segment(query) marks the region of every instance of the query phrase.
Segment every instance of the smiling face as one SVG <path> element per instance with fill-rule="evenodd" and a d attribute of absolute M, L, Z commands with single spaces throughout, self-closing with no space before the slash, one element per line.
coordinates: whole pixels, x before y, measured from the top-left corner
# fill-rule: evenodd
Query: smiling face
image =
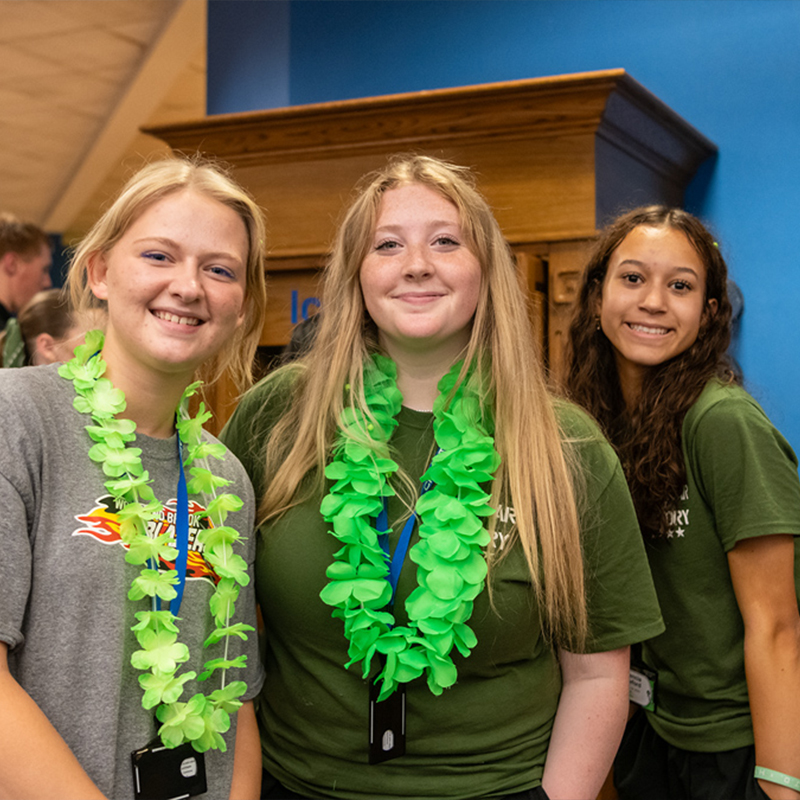
<path fill-rule="evenodd" d="M 360 282 L 366 309 L 378 328 L 381 343 L 390 355 L 405 352 L 427 352 L 432 358 L 454 359 L 468 343 L 479 296 L 482 272 L 477 257 L 467 248 L 457 207 L 436 191 L 422 184 L 409 184 L 386 191 L 382 198 L 372 242 L 361 267 Z"/>
<path fill-rule="evenodd" d="M 602 330 L 613 346 L 623 393 L 627 396 L 638 389 L 647 371 L 685 352 L 697 339 L 704 311 L 716 311 L 716 300 L 705 301 L 706 283 L 706 267 L 685 234 L 672 228 L 639 226 L 630 232 L 611 255 L 602 288 L 602 297 L 599 312 Z"/>
<path fill-rule="evenodd" d="M 108 302 L 108 319 L 104 355 L 111 371 L 130 370 L 132 375 L 142 374 L 141 370 L 174 374 L 187 381 L 202 363 L 217 353 L 244 319 L 248 237 L 244 223 L 235 211 L 219 202 L 193 190 L 182 190 L 168 195 L 147 207 L 109 251 L 94 258 L 89 269 L 90 286 L 97 297 Z"/>

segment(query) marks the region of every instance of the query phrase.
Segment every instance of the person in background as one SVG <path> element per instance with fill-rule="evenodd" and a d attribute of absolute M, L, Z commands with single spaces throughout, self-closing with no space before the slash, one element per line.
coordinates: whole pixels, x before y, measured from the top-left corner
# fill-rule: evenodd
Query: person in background
<path fill-rule="evenodd" d="M 238 461 L 201 428 L 209 416 L 202 403 L 193 418 L 187 407 L 200 372 L 212 379 L 226 367 L 241 385 L 247 382 L 262 326 L 264 307 L 264 222 L 258 205 L 223 170 L 209 162 L 176 158 L 153 162 L 135 175 L 81 243 L 71 263 L 68 283 L 75 309 L 104 308 L 106 333 L 92 330 L 67 364 L 0 371 L 0 659 L 0 798 L 145 798 L 202 795 L 215 799 L 258 798 L 261 778 L 258 733 L 252 702 L 263 680 L 254 628 L 256 617 L 252 582 L 254 501 L 251 484 Z"/>
<path fill-rule="evenodd" d="M 68 360 L 86 332 L 93 327 L 102 327 L 102 318 L 98 312 L 85 314 L 80 318 L 75 314 L 68 296 L 59 289 L 46 289 L 36 294 L 20 311 L 16 318 L 11 318 L 6 326 L 6 330 L 0 333 L 0 367 L 16 367 L 54 363 Z"/>
<path fill-rule="evenodd" d="M 546 388 L 512 254 L 468 169 L 430 157 L 396 157 L 383 170 L 368 176 L 339 230 L 323 280 L 322 308 L 313 344 L 304 356 L 272 373 L 241 401 L 221 437 L 242 460 L 261 499 L 256 586 L 265 627 L 267 677 L 258 709 L 267 798 L 538 798 L 595 800 L 623 731 L 627 707 L 629 646 L 663 629 L 631 501 L 618 461 L 589 418 L 575 407 L 554 401 Z"/>
<path fill-rule="evenodd" d="M 0 332 L 4 329 L 8 319 L 17 314 L 22 307 L 38 292 L 51 287 L 50 270 L 52 263 L 51 245 L 47 234 L 35 225 L 23 222 L 11 214 L 0 211 Z"/>
<path fill-rule="evenodd" d="M 726 266 L 717 243 L 699 220 L 680 209 L 655 206 L 633 210 L 614 221 L 599 237 L 582 279 L 570 329 L 567 381 L 568 396 L 593 413 L 620 456 L 634 500 L 667 629 L 643 644 L 643 664 L 637 670 L 644 707 L 630 722 L 613 768 L 620 800 L 718 800 L 795 799 L 800 797 L 800 569 L 800 487 L 795 453 L 752 397 L 743 389 L 727 355 L 731 317 Z"/>

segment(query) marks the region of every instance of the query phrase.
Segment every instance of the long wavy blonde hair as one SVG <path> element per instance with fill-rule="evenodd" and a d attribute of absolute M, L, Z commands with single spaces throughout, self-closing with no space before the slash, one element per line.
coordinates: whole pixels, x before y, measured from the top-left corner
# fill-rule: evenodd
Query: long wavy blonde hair
<path fill-rule="evenodd" d="M 545 633 L 564 646 L 580 649 L 586 641 L 587 625 L 582 556 L 572 455 L 561 434 L 545 379 L 512 254 L 485 199 L 478 193 L 470 170 L 430 157 L 413 155 L 393 157 L 384 169 L 366 176 L 337 233 L 322 285 L 322 314 L 313 347 L 299 363 L 279 370 L 275 380 L 287 370 L 295 370 L 292 399 L 266 442 L 265 494 L 260 507 L 261 521 L 275 518 L 324 486 L 323 468 L 328 461 L 343 405 L 348 401 L 366 413 L 363 389 L 363 363 L 370 353 L 379 350 L 377 330 L 365 309 L 359 279 L 361 266 L 370 246 L 383 194 L 399 186 L 418 184 L 432 188 L 457 207 L 467 245 L 482 267 L 480 294 L 460 380 L 464 380 L 470 367 L 480 386 L 485 410 L 495 419 L 495 442 L 502 459 L 491 490 L 494 502 L 503 496 L 513 502 L 516 514 L 516 531 L 528 563 L 533 586 L 542 609 Z M 343 389 L 347 383 L 351 386 L 347 401 Z M 313 480 L 303 481 L 312 472 Z"/>
<path fill-rule="evenodd" d="M 246 190 L 239 185 L 222 165 L 199 156 L 191 157 L 174 156 L 155 161 L 140 169 L 129 181 L 112 204 L 98 220 L 78 246 L 71 261 L 67 281 L 72 304 L 79 315 L 96 308 L 105 309 L 105 303 L 94 296 L 87 279 L 89 263 L 96 255 L 108 253 L 149 206 L 171 194 L 184 190 L 191 190 L 221 203 L 236 212 L 245 225 L 249 242 L 245 289 L 245 319 L 211 364 L 203 366 L 203 377 L 211 382 L 228 368 L 238 387 L 244 390 L 252 381 L 252 367 L 261 332 L 266 304 L 265 275 L 265 224 L 263 212 Z"/>

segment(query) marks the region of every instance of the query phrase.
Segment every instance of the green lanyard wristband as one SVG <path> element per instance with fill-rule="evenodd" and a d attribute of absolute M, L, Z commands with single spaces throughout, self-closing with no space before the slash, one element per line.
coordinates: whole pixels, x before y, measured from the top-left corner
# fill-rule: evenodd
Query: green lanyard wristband
<path fill-rule="evenodd" d="M 755 779 L 761 779 L 773 783 L 786 786 L 796 791 L 800 792 L 800 779 L 796 778 L 774 770 L 756 766 L 754 772 Z"/>

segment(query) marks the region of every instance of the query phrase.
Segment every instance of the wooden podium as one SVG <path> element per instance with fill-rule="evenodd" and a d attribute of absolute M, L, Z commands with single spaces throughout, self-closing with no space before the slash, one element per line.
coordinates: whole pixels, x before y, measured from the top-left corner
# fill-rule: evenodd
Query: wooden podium
<path fill-rule="evenodd" d="M 623 71 L 613 70 L 360 99 L 211 117 L 199 121 L 147 129 L 179 152 L 213 155 L 232 165 L 236 176 L 266 210 L 268 225 L 268 310 L 260 344 L 271 349 L 287 343 L 292 325 L 315 311 L 318 305 L 317 278 L 332 241 L 337 222 L 360 176 L 384 164 L 389 153 L 412 152 L 436 155 L 473 168 L 505 234 L 517 254 L 522 289 L 528 293 L 534 326 L 555 380 L 559 378 L 569 306 L 591 237 L 601 225 L 621 210 L 652 202 L 682 205 L 684 191 L 700 163 L 717 147 Z M 216 432 L 237 402 L 231 386 L 223 380 L 209 399 L 216 413 Z"/>

